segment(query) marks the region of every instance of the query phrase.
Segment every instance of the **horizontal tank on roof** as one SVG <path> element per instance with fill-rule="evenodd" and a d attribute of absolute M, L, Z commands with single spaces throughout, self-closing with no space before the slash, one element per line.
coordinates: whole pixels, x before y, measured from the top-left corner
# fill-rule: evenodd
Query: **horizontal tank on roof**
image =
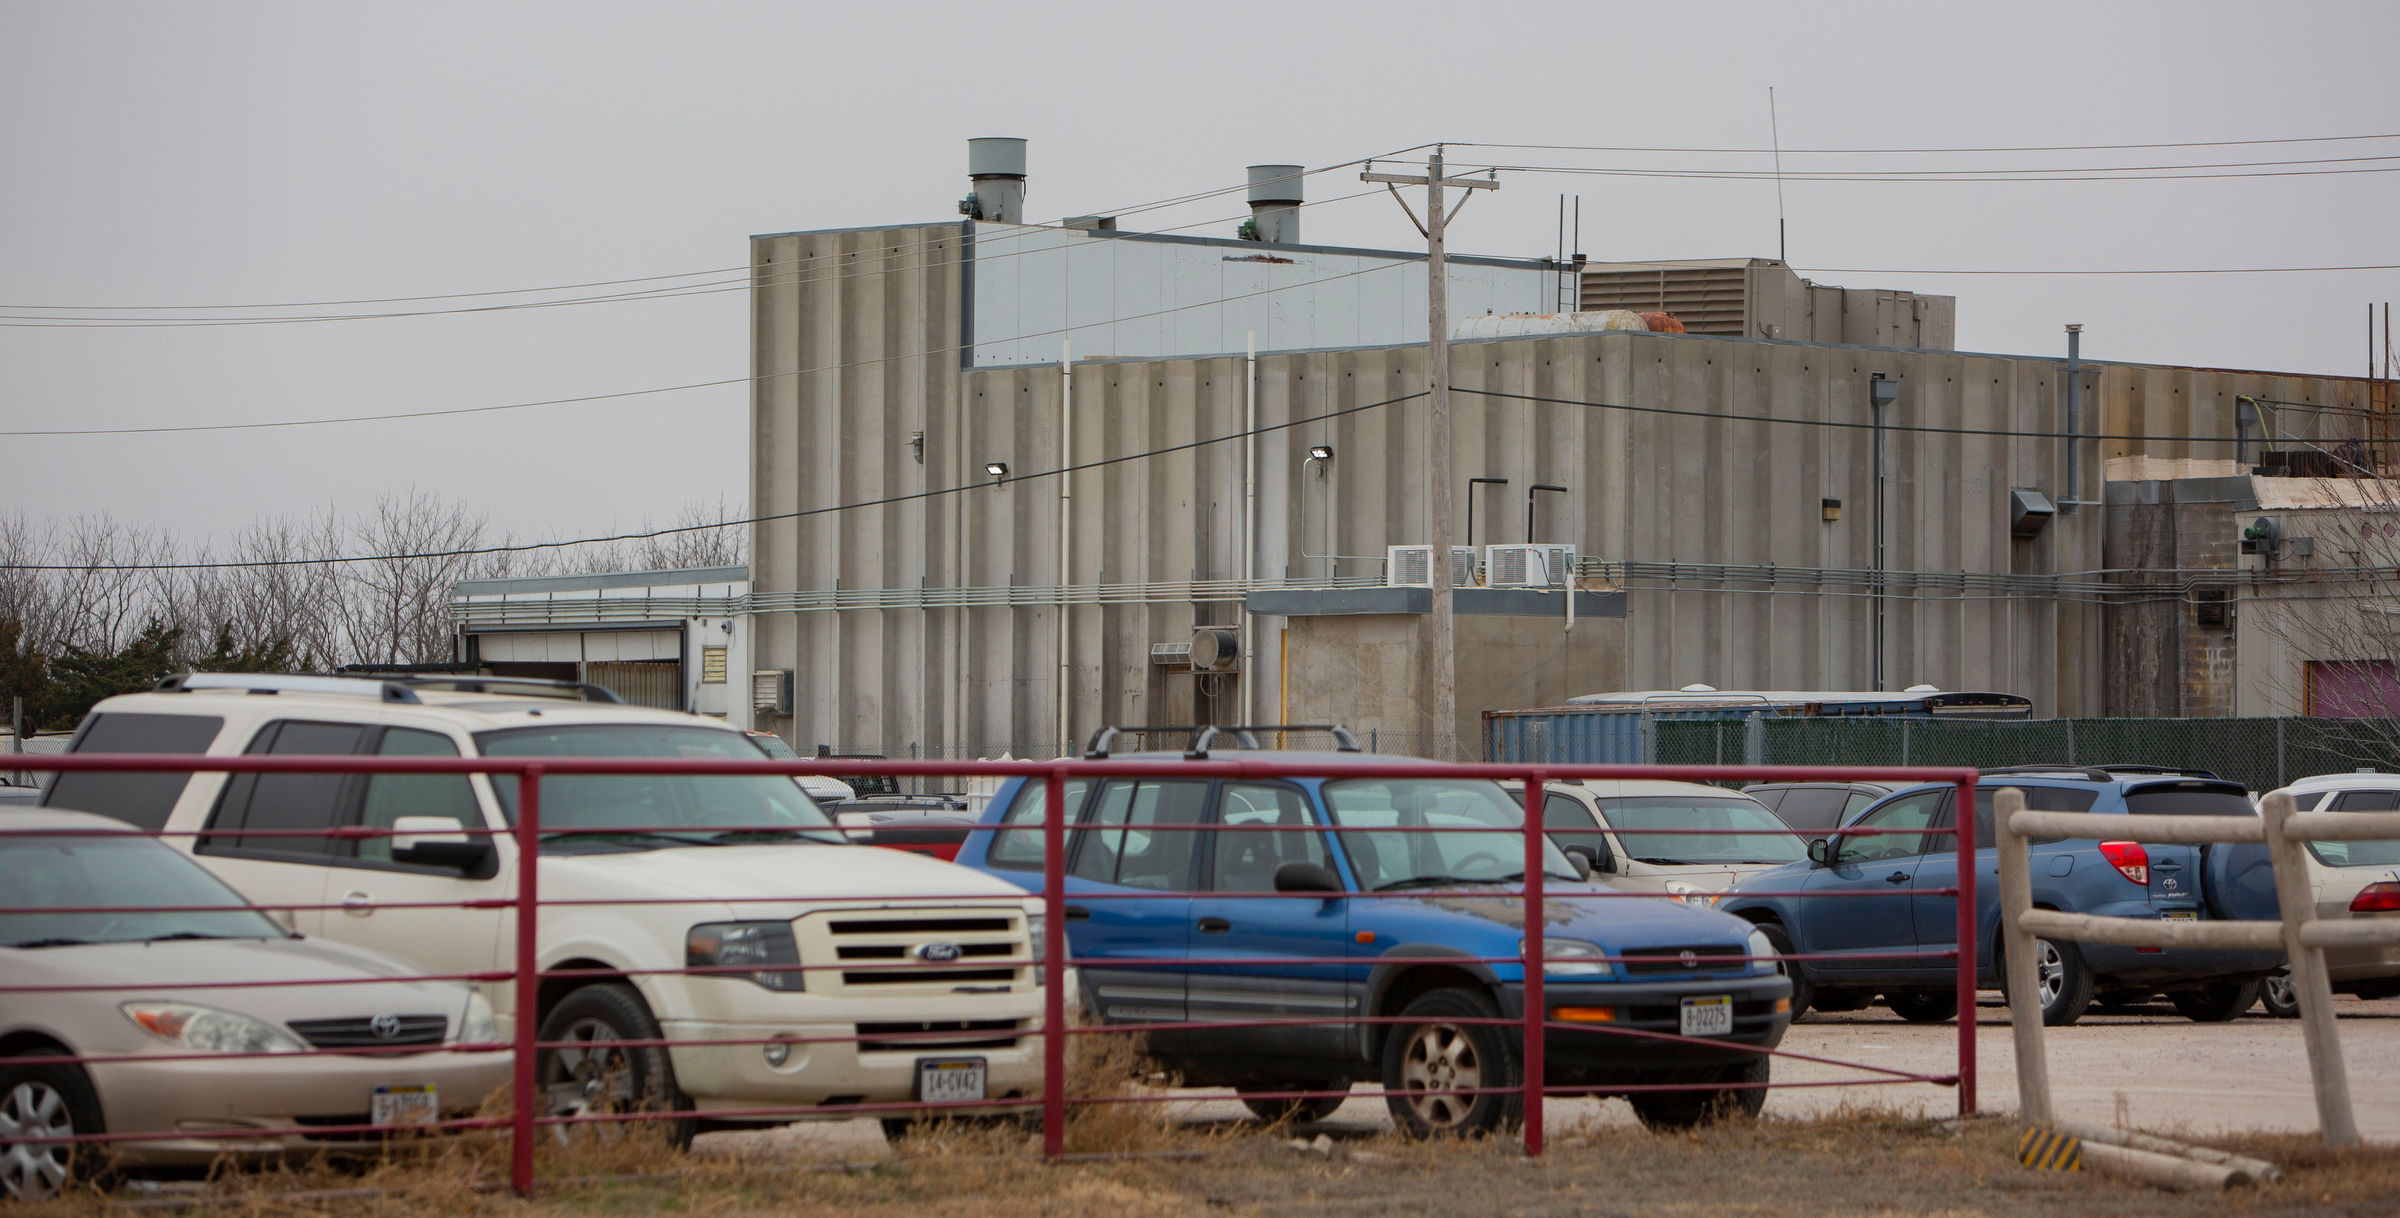
<path fill-rule="evenodd" d="M 1623 308 L 1598 311 L 1542 314 L 1490 314 L 1467 317 L 1454 325 L 1452 337 L 1456 339 L 1474 339 L 1615 331 L 1647 332 L 1651 329 L 1640 314 Z"/>

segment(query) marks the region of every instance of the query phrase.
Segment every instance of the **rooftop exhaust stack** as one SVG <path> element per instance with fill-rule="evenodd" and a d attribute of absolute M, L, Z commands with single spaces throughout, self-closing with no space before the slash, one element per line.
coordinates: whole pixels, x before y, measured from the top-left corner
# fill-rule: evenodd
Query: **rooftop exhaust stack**
<path fill-rule="evenodd" d="M 969 139 L 969 173 L 973 188 L 971 194 L 959 204 L 961 212 L 974 219 L 997 223 L 1022 224 L 1026 170 L 1026 140 L 1019 138 L 988 137 Z"/>
<path fill-rule="evenodd" d="M 1257 241 L 1278 244 L 1297 244 L 1300 239 L 1300 209 L 1303 203 L 1302 179 L 1307 169 L 1300 165 L 1254 165 L 1248 167 L 1248 197 Z"/>

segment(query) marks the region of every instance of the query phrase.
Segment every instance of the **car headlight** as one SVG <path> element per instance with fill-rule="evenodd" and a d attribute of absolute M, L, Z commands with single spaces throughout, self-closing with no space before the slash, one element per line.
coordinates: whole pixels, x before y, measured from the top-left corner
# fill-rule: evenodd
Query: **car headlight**
<path fill-rule="evenodd" d="M 1598 945 L 1587 941 L 1544 938 L 1542 946 L 1544 976 L 1606 977 L 1612 974 L 1611 964 L 1605 959 L 1607 952 Z M 1520 955 L 1525 954 L 1527 941 L 1521 940 L 1518 947 Z"/>
<path fill-rule="evenodd" d="M 228 1011 L 194 1004 L 167 1002 L 132 1002 L 121 1005 L 122 1012 L 140 1027 L 168 1043 L 196 1052 L 223 1053 L 303 1053 L 304 1047 L 285 1033 L 262 1021 Z"/>
<path fill-rule="evenodd" d="M 477 991 L 470 989 L 459 1027 L 458 1042 L 468 1044 L 486 1044 L 499 1042 L 501 1038 L 498 1031 L 495 1013 L 491 1004 Z"/>
<path fill-rule="evenodd" d="M 1751 971 L 1755 974 L 1773 974 L 1782 971 L 1782 964 L 1776 960 L 1757 958 L 1778 955 L 1774 946 L 1762 929 L 1754 929 L 1748 937 L 1746 954 L 1754 958 L 1751 963 Z"/>
<path fill-rule="evenodd" d="M 1035 965 L 1042 965 L 1046 959 L 1046 913 L 1029 913 L 1026 917 L 1026 923 L 1030 940 L 1030 958 Z"/>
<path fill-rule="evenodd" d="M 692 968 L 755 968 L 759 971 L 702 974 L 706 976 L 744 977 L 768 989 L 787 992 L 805 991 L 805 975 L 789 921 L 747 921 L 703 924 L 692 927 L 687 934 L 686 966 Z"/>
<path fill-rule="evenodd" d="M 1712 906 L 1718 898 L 1719 894 L 1713 891 L 1690 884 L 1670 881 L 1665 886 L 1665 890 L 1671 895 L 1689 905 L 1704 908 Z"/>

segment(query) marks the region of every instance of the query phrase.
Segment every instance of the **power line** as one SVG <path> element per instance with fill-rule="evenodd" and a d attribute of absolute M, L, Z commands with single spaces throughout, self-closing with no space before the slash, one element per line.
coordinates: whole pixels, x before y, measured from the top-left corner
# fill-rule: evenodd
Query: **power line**
<path fill-rule="evenodd" d="M 1789 171 L 1783 176 L 1792 181 L 1840 183 L 1885 183 L 1968 184 L 2075 182 L 2127 182 L 2270 178 L 2370 174 L 2400 171 L 2400 166 L 2325 169 L 2289 169 L 2254 172 L 2152 173 L 2137 176 L 2112 172 L 2038 171 L 2051 176 L 1915 176 L 1902 171 L 1843 173 L 1819 171 Z M 1776 176 L 1770 171 L 1621 169 L 1569 166 L 1498 165 L 1486 167 L 1500 171 L 1677 180 L 1770 181 Z M 1990 175 L 2000 170 L 1941 171 Z"/>
<path fill-rule="evenodd" d="M 2343 135 L 2244 140 L 2088 145 L 1920 148 L 1781 149 L 1783 153 L 1809 155 L 1962 154 L 2040 152 L 2146 150 L 2156 149 L 2222 147 L 2392 139 L 2400 139 L 2400 133 L 2384 134 Z M 1461 141 L 1444 141 L 1452 146 L 1534 150 L 1692 154 L 1771 154 L 1772 149 L 1742 148 L 1698 148 L 1489 143 Z"/>
<path fill-rule="evenodd" d="M 585 289 L 753 271 L 753 266 L 742 265 L 680 273 L 547 286 L 380 298 L 241 304 L 133 305 L 0 304 L 0 310 L 53 309 L 84 312 L 233 310 L 238 309 L 338 307 L 362 305 L 407 303 Z M 1246 183 L 1152 201 L 1101 214 L 1124 216 L 1217 197 L 1246 189 Z M 1300 177 L 1312 176 L 1415 151 L 1408 148 L 1381 155 L 1303 171 Z M 1241 217 L 1216 218 L 1156 231 L 1171 232 Z M 1064 231 L 1062 226 L 1025 224 L 1021 227 Z M 802 262 L 837 256 L 827 254 L 805 257 Z M 1317 202 L 1339 202 L 1339 198 Z M 934 241 L 911 243 L 920 246 Z"/>
<path fill-rule="evenodd" d="M 776 287 L 792 282 L 821 283 L 890 273 L 882 268 L 822 276 L 811 269 L 789 269 L 835 255 L 810 255 L 788 264 L 780 264 L 762 280 L 755 273 L 761 267 L 735 268 L 755 272 L 740 278 L 679 285 L 641 291 L 556 300 L 375 313 L 223 318 L 130 317 L 90 317 L 0 313 L 0 328 L 211 328 L 228 326 L 296 324 L 508 312 L 592 304 L 655 301 Z M 976 255 L 977 264 L 1049 252 L 1049 247 Z M 953 234 L 875 252 L 885 257 L 914 248 L 961 240 Z M 1222 216 L 1155 231 L 1165 234 L 1241 218 L 1235 216 Z M 1380 191 L 1360 191 L 1327 199 L 1307 201 L 1301 206 L 1320 206 L 1352 200 Z M 1022 234 L 1006 233 L 987 239 L 996 241 L 1009 240 Z M 1067 231 L 1045 226 L 1021 226 L 1043 232 Z"/>
<path fill-rule="evenodd" d="M 2139 276 L 2164 275 L 2266 274 L 2400 270 L 2400 264 L 2360 264 L 2356 265 L 2219 268 L 2148 268 L 2084 270 L 1923 269 L 1799 267 L 1820 274 L 1964 275 L 1995 276 Z"/>
<path fill-rule="evenodd" d="M 249 423 L 147 427 L 0 431 L 0 437 L 123 435 L 226 431 L 329 425 L 503 411 L 708 388 L 840 370 L 963 350 L 965 343 L 860 360 L 847 363 L 711 381 L 595 395 L 468 408 L 317 419 Z M 1110 319 L 1112 323 L 1141 320 L 1194 309 L 1210 307 L 1412 266 L 1410 261 L 1395 262 L 1230 296 Z M 1090 326 L 1071 326 L 986 340 L 987 346 L 1070 334 Z"/>
<path fill-rule="evenodd" d="M 1650 407 L 1585 401 L 1453 386 L 1451 391 L 1521 401 L 1578 406 L 1616 411 L 1684 417 L 1731 423 L 1781 424 L 1875 431 L 1878 425 L 1868 422 L 1734 415 L 1660 407 Z M 2055 432 L 1999 429 L 1953 428 L 1898 424 L 1884 424 L 1881 431 L 2033 439 L 2120 440 L 2156 442 L 2235 443 L 2237 437 Z"/>
<path fill-rule="evenodd" d="M 141 571 L 251 569 L 339 565 L 477 556 L 640 540 L 922 501 L 987 488 L 997 483 L 975 483 L 886 497 L 882 499 L 612 536 L 411 553 L 323 558 L 187 563 L 118 564 L 0 564 L 0 570 L 47 571 Z M 1427 396 L 1427 390 L 1200 440 L 1043 471 L 1008 476 L 1007 482 L 1034 481 L 1198 449 L 1377 409 Z"/>

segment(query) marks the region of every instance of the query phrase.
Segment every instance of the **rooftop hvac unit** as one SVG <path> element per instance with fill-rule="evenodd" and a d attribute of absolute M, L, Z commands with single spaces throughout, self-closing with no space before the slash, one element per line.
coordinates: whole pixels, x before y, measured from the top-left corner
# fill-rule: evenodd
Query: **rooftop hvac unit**
<path fill-rule="evenodd" d="M 1432 586 L 1430 567 L 1432 547 L 1423 545 L 1387 546 L 1386 586 Z M 1453 588 L 1474 586 L 1475 581 L 1476 551 L 1472 546 L 1452 546 L 1451 584 Z"/>
<path fill-rule="evenodd" d="M 753 711 L 789 716 L 793 709 L 793 670 L 759 670 L 753 672 Z"/>
<path fill-rule="evenodd" d="M 1572 575 L 1577 555 L 1573 547 L 1557 545 L 1511 545 L 1487 546 L 1486 578 L 1488 586 L 1496 588 L 1557 587 L 1565 585 Z"/>

